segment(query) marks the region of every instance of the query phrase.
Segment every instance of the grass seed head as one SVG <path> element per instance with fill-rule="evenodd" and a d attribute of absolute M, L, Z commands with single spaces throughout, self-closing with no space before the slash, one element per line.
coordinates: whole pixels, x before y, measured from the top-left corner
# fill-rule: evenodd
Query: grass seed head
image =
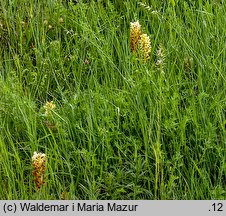
<path fill-rule="evenodd" d="M 138 2 L 138 6 L 139 5 L 146 10 L 150 11 L 151 9 L 151 7 L 146 3 Z"/>
<path fill-rule="evenodd" d="M 134 52 L 137 50 L 138 44 L 140 39 L 141 33 L 141 26 L 139 22 L 140 21 L 135 21 L 137 22 L 131 22 L 130 25 L 130 39 L 131 51 Z"/>

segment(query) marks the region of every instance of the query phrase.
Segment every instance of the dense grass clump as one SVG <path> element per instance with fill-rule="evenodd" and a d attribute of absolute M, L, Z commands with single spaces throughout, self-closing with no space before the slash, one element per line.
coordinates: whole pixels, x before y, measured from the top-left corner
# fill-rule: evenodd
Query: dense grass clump
<path fill-rule="evenodd" d="M 226 39 L 226 4 L 220 0 L 210 1 L 202 0 L 166 1 L 100 0 L 80 1 L 75 5 L 73 1 L 47 0 L 0 0 L 0 161 L 0 199 L 226 199 Z M 45 154 L 46 166 L 36 178 L 36 187 L 33 178 L 32 157 L 35 151 Z M 131 24 L 138 21 L 141 26 L 141 43 L 138 35 L 136 51 L 131 50 Z"/>

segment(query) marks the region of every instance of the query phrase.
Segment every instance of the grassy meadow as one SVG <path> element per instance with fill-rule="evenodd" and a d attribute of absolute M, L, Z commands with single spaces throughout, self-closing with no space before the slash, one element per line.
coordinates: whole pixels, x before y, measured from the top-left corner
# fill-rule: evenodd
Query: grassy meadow
<path fill-rule="evenodd" d="M 122 0 L 81 0 L 75 5 L 73 1 L 59 0 L 0 0 L 0 199 L 144 199 L 226 199 L 226 5 L 225 0 L 152 0 L 148 1 Z M 148 57 L 144 59 L 141 44 L 134 53 L 131 49 L 131 22 L 140 22 L 142 34 L 147 34 L 151 42 Z M 33 152 L 44 153 L 46 157 L 45 166 L 42 173 L 34 172 Z M 40 190 L 37 186 L 37 181 L 41 185 Z"/>

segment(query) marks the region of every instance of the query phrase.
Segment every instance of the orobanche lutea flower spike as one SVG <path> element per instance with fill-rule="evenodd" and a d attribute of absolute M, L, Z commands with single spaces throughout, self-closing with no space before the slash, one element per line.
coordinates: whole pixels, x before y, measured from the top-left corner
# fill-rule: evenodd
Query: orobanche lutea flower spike
<path fill-rule="evenodd" d="M 44 175 L 46 168 L 46 163 L 47 159 L 45 154 L 41 153 L 34 152 L 32 159 L 32 165 L 34 168 L 34 172 L 33 170 L 32 174 L 34 177 L 34 181 L 38 190 L 40 190 L 41 186 L 45 183 L 44 179 Z"/>
<path fill-rule="evenodd" d="M 143 34 L 139 37 L 141 37 L 140 42 L 141 46 L 141 50 L 143 54 L 144 61 L 146 61 L 150 58 L 151 48 L 151 44 L 149 36 L 147 34 Z"/>
<path fill-rule="evenodd" d="M 137 22 L 131 22 L 130 25 L 130 40 L 131 50 L 132 52 L 136 52 L 137 48 L 138 48 L 138 44 L 140 39 L 141 33 L 141 26 L 139 22 L 140 21 L 135 21 Z"/>
<path fill-rule="evenodd" d="M 135 53 L 137 52 L 141 54 L 145 62 L 150 58 L 151 48 L 151 42 L 149 36 L 146 34 L 142 34 L 140 22 L 138 21 L 134 22 L 131 22 L 130 25 L 130 42 L 131 50 L 134 54 Z"/>

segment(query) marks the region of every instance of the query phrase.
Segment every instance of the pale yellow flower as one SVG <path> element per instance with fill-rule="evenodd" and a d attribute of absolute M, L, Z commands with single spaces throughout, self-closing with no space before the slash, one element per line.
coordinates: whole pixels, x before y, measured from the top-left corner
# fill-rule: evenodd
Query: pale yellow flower
<path fill-rule="evenodd" d="M 64 23 L 64 20 L 61 16 L 58 21 L 60 23 Z"/>
<path fill-rule="evenodd" d="M 45 20 L 43 21 L 44 25 L 48 25 L 48 20 Z"/>
<path fill-rule="evenodd" d="M 47 103 L 43 106 L 45 110 L 45 115 L 47 116 L 51 115 L 51 113 L 55 108 L 56 106 L 53 102 L 53 101 L 49 102 L 45 102 Z"/>

